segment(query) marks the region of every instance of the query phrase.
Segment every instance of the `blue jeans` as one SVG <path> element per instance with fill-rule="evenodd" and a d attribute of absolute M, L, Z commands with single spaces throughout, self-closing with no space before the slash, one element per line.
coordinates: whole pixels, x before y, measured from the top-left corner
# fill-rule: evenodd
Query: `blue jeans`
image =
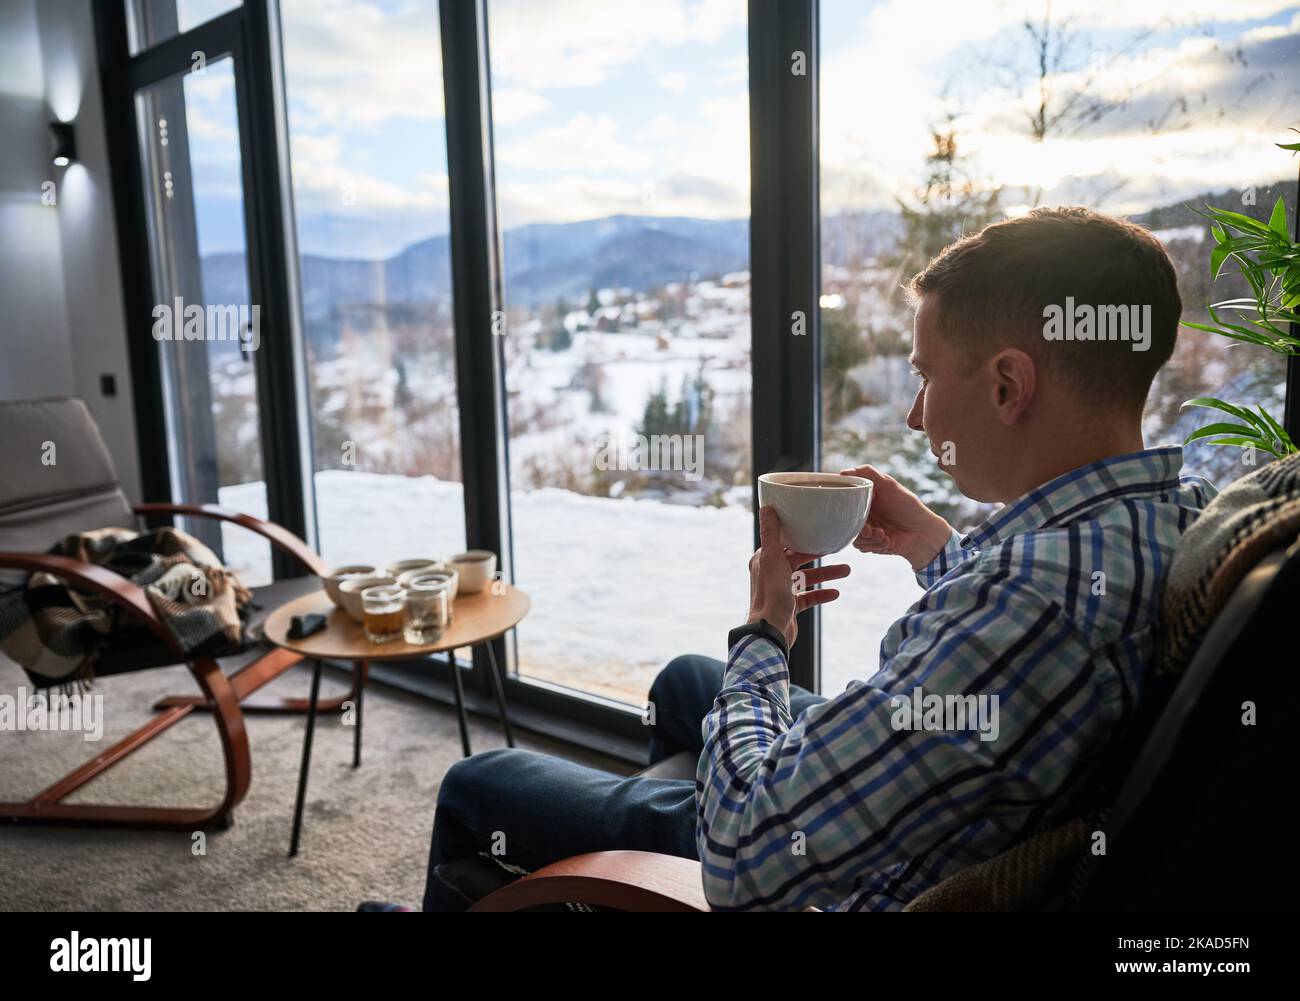
<path fill-rule="evenodd" d="M 620 849 L 655 852 L 697 859 L 695 780 L 620 776 L 538 752 L 505 748 L 476 754 L 453 765 L 441 783 L 436 807 L 423 906 L 425 911 L 464 911 L 471 902 L 433 876 L 437 865 L 482 853 L 530 872 L 562 859 L 589 852 Z M 726 664 L 713 658 L 687 654 L 674 659 L 659 673 L 649 693 L 655 719 L 649 729 L 651 764 L 684 750 L 696 757 L 703 751 L 702 723 L 721 687 Z M 791 709 L 795 717 L 824 698 L 792 684 Z"/>

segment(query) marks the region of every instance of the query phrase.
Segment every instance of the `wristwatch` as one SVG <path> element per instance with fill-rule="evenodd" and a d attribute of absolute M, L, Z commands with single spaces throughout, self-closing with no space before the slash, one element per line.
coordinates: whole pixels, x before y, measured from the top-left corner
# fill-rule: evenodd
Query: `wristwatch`
<path fill-rule="evenodd" d="M 741 638 L 748 635 L 755 635 L 764 636 L 776 644 L 787 661 L 789 660 L 789 648 L 783 633 L 766 619 L 761 619 L 754 622 L 747 623 L 732 629 L 728 636 L 728 650 L 732 649 Z"/>

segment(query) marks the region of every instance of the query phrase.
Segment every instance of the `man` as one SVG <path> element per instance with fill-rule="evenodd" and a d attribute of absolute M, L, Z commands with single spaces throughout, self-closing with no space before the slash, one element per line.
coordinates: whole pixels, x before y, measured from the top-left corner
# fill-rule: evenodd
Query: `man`
<path fill-rule="evenodd" d="M 812 559 L 783 549 L 776 512 L 760 510 L 760 548 L 751 560 L 751 603 L 747 622 L 730 633 L 728 663 L 696 656 L 675 658 L 654 682 L 651 761 L 683 749 L 700 753 L 696 783 L 616 776 L 526 751 L 489 751 L 453 766 L 441 786 L 432 842 L 425 909 L 463 908 L 469 902 L 433 877 L 438 863 L 475 852 L 517 873 L 575 854 L 621 847 L 701 858 L 706 898 L 717 908 L 896 909 L 953 872 L 999 853 L 1061 812 L 1134 708 L 1153 649 L 1161 588 L 1176 542 L 1216 491 L 1202 479 L 1182 476 L 1179 446 L 1143 449 L 1140 420 L 1153 377 L 1173 353 L 1181 308 L 1173 265 L 1157 240 L 1140 227 L 1081 209 L 1052 209 L 993 225 L 948 247 L 910 285 L 918 307 L 911 359 L 921 383 L 907 425 L 926 434 L 937 459 L 967 497 L 1005 506 L 964 536 L 893 479 L 869 465 L 846 471 L 873 479 L 876 493 L 856 548 L 907 558 L 927 592 L 886 634 L 877 668 L 832 699 L 790 685 L 787 664 L 798 611 L 839 595 L 819 585 L 848 575 L 845 565 L 804 569 L 806 590 L 794 594 L 791 575 Z"/>

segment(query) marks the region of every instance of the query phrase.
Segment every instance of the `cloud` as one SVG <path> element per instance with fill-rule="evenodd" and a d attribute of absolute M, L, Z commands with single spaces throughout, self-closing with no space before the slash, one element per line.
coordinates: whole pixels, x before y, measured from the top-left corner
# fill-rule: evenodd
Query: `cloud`
<path fill-rule="evenodd" d="M 414 0 L 391 7 L 354 0 L 280 0 L 285 70 L 293 127 L 370 128 L 399 117 L 428 122 L 440 120 L 444 113 L 438 3 L 434 0 Z"/>
<path fill-rule="evenodd" d="M 582 88 L 603 86 L 612 74 L 631 64 L 652 70 L 648 84 L 681 95 L 698 86 L 702 93 L 716 93 L 718 73 L 696 75 L 658 64 L 668 48 L 696 43 L 707 46 L 746 21 L 746 0 L 664 0 L 650 10 L 636 0 L 609 0 L 596 7 L 586 0 L 557 0 L 543 4 L 521 0 L 493 0 L 489 5 L 493 122 L 500 129 L 496 151 L 500 182 L 515 182 L 513 203 L 529 218 L 578 218 L 618 211 L 645 211 L 646 192 L 653 188 L 662 202 L 708 215 L 747 214 L 747 64 L 743 52 L 714 68 L 740 83 L 741 103 L 730 102 L 739 119 L 725 123 L 703 105 L 687 104 L 680 115 L 659 112 L 647 132 L 620 113 L 585 111 Z M 386 213 L 406 207 L 421 213 L 445 205 L 445 194 L 409 181 L 414 141 L 397 130 L 406 126 L 423 134 L 420 142 L 441 149 L 442 86 L 436 1 L 281 0 L 295 195 L 298 212 Z M 520 136 L 517 127 L 561 108 L 540 130 Z M 575 200 L 571 206 L 554 204 L 562 191 Z M 703 205 L 705 188 L 722 201 Z M 344 191 L 357 201 L 343 206 Z"/>
<path fill-rule="evenodd" d="M 545 4 L 532 0 L 493 0 L 489 9 L 489 42 L 494 80 L 533 89 L 595 86 L 604 82 L 618 67 L 635 63 L 665 47 L 694 42 L 715 42 L 729 27 L 746 24 L 747 10 L 745 0 L 657 0 L 651 7 L 640 0 L 604 0 L 596 5 L 587 0 L 551 0 Z"/>
<path fill-rule="evenodd" d="M 927 11 L 927 20 L 945 25 L 942 33 L 917 31 L 915 9 L 903 2 L 887 2 L 853 17 L 843 5 L 823 6 L 822 32 L 848 42 L 825 56 L 822 85 L 822 194 L 824 210 L 855 207 L 889 207 L 922 183 L 932 128 L 953 112 L 959 145 L 971 174 L 988 182 L 1037 188 L 1043 201 L 1095 201 L 1100 193 L 1111 192 L 1101 208 L 1128 213 L 1205 190 L 1275 177 L 1288 167 L 1270 157 L 1275 134 L 1294 123 L 1297 92 L 1293 71 L 1300 17 L 1287 27 L 1246 25 L 1289 8 L 1274 0 L 1242 0 L 1225 9 L 1202 0 L 1153 0 L 1149 3 L 1105 7 L 1062 0 L 1052 5 L 1054 18 L 1070 18 L 1073 50 L 1065 67 L 1047 81 L 1056 108 L 1081 91 L 1109 109 L 1094 121 L 1062 122 L 1043 144 L 1032 141 L 1027 113 L 1036 107 L 1037 81 L 1030 70 L 1024 17 L 1042 17 L 1040 4 L 970 5 L 939 0 Z"/>
<path fill-rule="evenodd" d="M 498 150 L 497 186 L 503 225 L 509 227 L 536 221 L 569 221 L 621 214 L 735 218 L 749 216 L 748 95 L 744 92 L 698 102 L 681 115 L 657 114 L 651 121 L 648 135 L 638 135 L 634 145 L 623 142 L 618 124 L 611 118 L 579 115 L 562 127 L 544 130 Z"/>
<path fill-rule="evenodd" d="M 535 117 L 550 107 L 550 102 L 543 96 L 533 91 L 508 87 L 493 88 L 491 93 L 492 113 L 494 125 L 512 125 Z"/>
<path fill-rule="evenodd" d="M 564 125 L 544 129 L 497 148 L 497 159 L 500 164 L 531 169 L 580 169 L 590 171 L 645 172 L 649 167 L 652 159 L 645 152 L 622 144 L 618 137 L 618 125 L 612 117 L 581 114 L 572 118 Z"/>

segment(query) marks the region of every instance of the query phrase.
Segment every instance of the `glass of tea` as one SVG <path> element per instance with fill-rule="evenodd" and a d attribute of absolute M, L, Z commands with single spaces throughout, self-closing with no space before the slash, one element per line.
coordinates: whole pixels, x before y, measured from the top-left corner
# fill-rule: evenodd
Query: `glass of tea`
<path fill-rule="evenodd" d="M 441 573 L 431 573 L 416 576 L 408 580 L 406 587 L 404 637 L 407 643 L 414 645 L 424 645 L 437 642 L 450 623 L 450 593 L 451 579 L 449 575 Z"/>
<path fill-rule="evenodd" d="M 364 589 L 361 593 L 363 608 L 363 625 L 366 637 L 371 643 L 380 644 L 391 642 L 401 637 L 403 633 L 404 603 L 404 592 L 402 587 L 397 585 L 381 585 Z"/>

